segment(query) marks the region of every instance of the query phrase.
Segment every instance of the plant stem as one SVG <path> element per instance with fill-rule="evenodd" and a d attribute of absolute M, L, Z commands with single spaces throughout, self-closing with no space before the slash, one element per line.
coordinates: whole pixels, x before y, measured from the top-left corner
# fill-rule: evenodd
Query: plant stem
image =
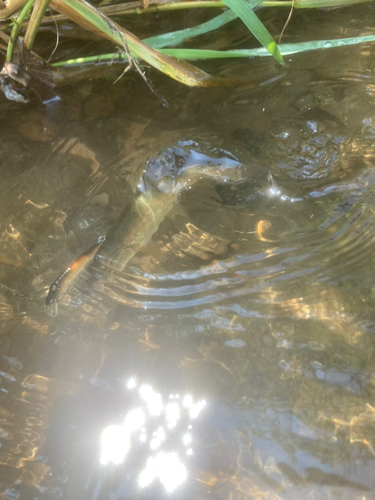
<path fill-rule="evenodd" d="M 24 40 L 24 44 L 27 50 L 31 50 L 41 22 L 46 10 L 49 6 L 50 0 L 35 0 L 35 5 L 30 18 L 27 28 Z"/>
<path fill-rule="evenodd" d="M 28 1 L 22 10 L 18 17 L 14 22 L 14 26 L 13 26 L 8 46 L 6 57 L 6 62 L 11 62 L 15 43 L 20 29 L 22 24 L 26 17 L 29 13 L 35 1 L 36 0 L 28 0 Z"/>
<path fill-rule="evenodd" d="M 105 54 L 94 56 L 83 57 L 62 61 L 51 63 L 51 66 L 56 67 L 65 67 L 70 66 L 81 65 L 91 63 L 99 63 L 108 61 L 112 61 L 114 62 L 119 61 L 123 61 L 127 60 L 126 54 L 118 53 L 108 53 L 110 54 Z"/>

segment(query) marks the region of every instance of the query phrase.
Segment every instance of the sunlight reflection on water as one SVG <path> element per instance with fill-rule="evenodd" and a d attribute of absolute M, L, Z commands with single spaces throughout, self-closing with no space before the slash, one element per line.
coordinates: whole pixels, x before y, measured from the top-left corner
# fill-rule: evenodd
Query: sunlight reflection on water
<path fill-rule="evenodd" d="M 134 448 L 133 452 L 137 454 L 136 444 L 143 446 L 149 446 L 151 453 L 146 459 L 146 463 L 138 478 L 138 483 L 141 488 L 147 487 L 157 478 L 169 494 L 185 481 L 187 474 L 186 467 L 180 459 L 177 451 L 170 451 L 175 442 L 183 445 L 185 455 L 189 457 L 193 455 L 193 449 L 191 445 L 193 441 L 191 420 L 195 420 L 207 404 L 205 400 L 201 400 L 195 403 L 191 395 L 186 395 L 181 399 L 179 394 L 171 394 L 168 399 L 174 401 L 164 403 L 162 396 L 158 393 L 148 384 L 142 384 L 136 393 L 137 381 L 132 377 L 126 384 L 127 389 L 138 395 L 137 404 L 144 407 L 131 410 L 127 415 L 122 425 L 111 425 L 103 431 L 101 440 L 100 465 L 105 466 L 110 464 L 119 465 L 124 462 L 126 455 Z M 176 428 L 180 420 L 184 420 L 181 426 L 176 432 Z M 163 450 L 163 445 L 168 451 Z"/>

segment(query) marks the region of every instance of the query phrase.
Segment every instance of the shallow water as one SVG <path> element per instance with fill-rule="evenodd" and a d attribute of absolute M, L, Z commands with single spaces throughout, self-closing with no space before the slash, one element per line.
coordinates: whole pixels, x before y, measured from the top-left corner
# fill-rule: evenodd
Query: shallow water
<path fill-rule="evenodd" d="M 236 74 L 261 81 L 236 89 L 188 89 L 152 73 L 154 84 L 170 103 L 166 109 L 133 74 L 116 84 L 94 80 L 61 90 L 62 101 L 45 108 L 35 102 L 22 107 L 2 100 L 0 110 L 1 143 L 0 224 L 0 479 L 1 499 L 183 499 L 262 500 L 323 499 L 371 500 L 375 493 L 374 465 L 375 451 L 374 272 L 375 160 L 374 46 L 369 44 L 288 57 L 288 68 L 279 68 L 271 59 L 209 64 L 205 68 L 220 75 Z M 103 236 L 132 201 L 139 176 L 149 159 L 156 159 L 172 148 L 184 148 L 188 155 L 227 156 L 246 166 L 249 183 L 223 186 L 205 179 L 182 193 L 180 199 L 142 250 L 136 254 L 125 269 L 105 277 L 99 264 L 90 268 L 63 299 L 56 319 L 45 314 L 44 301 L 49 286 L 70 262 Z M 373 31 L 374 5 L 363 5 L 335 11 L 296 12 L 283 41 L 362 35 Z M 248 33 L 235 23 L 221 34 L 226 44 L 245 45 Z M 276 11 L 261 14 L 270 28 L 281 31 L 283 20 Z M 269 168 L 273 179 L 261 177 Z"/>

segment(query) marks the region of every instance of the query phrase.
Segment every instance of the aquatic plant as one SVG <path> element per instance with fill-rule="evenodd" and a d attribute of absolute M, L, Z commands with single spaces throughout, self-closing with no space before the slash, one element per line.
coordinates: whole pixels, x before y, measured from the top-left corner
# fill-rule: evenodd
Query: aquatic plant
<path fill-rule="evenodd" d="M 375 35 L 277 45 L 273 37 L 259 19 L 255 11 L 264 8 L 274 7 L 290 9 L 289 22 L 293 9 L 328 8 L 369 1 L 364 0 L 182 0 L 175 2 L 164 0 L 147 0 L 109 5 L 110 0 L 103 0 L 97 7 L 85 0 L 9 0 L 0 11 L 1 30 L 0 37 L 7 45 L 1 47 L 6 50 L 5 62 L 1 74 L 1 86 L 8 99 L 24 101 L 23 96 L 16 92 L 17 84 L 32 89 L 45 101 L 52 97 L 54 84 L 64 82 L 63 68 L 74 66 L 86 66 L 105 62 L 122 61 L 128 62 L 124 72 L 134 66 L 153 91 L 152 86 L 138 62 L 142 60 L 172 78 L 186 85 L 203 87 L 229 85 L 237 85 L 242 82 L 213 76 L 185 61 L 217 58 L 252 57 L 273 56 L 280 64 L 284 64 L 282 55 L 319 49 L 323 49 L 371 41 L 375 41 Z M 32 51 L 36 36 L 41 27 L 51 23 L 55 23 L 58 33 L 58 24 L 68 20 L 114 44 L 117 52 L 61 60 L 56 56 L 52 63 L 48 63 Z M 226 8 L 224 12 L 199 25 L 146 38 L 141 40 L 123 26 L 112 20 L 113 16 L 145 15 L 149 13 L 198 8 Z M 258 48 L 234 50 L 212 50 L 184 48 L 172 48 L 200 35 L 215 31 L 239 17 L 262 46 Z"/>

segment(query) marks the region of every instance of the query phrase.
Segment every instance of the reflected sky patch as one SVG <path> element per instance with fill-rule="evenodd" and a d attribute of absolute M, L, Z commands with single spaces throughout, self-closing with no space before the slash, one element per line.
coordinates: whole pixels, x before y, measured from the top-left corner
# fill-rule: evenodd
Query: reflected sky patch
<path fill-rule="evenodd" d="M 142 385 L 139 391 L 140 396 L 147 402 L 149 413 L 152 415 L 158 416 L 162 413 L 163 405 L 161 395 L 157 393 L 148 385 Z"/>
<path fill-rule="evenodd" d="M 111 462 L 115 464 L 119 464 L 122 463 L 130 447 L 130 438 L 132 433 L 142 427 L 145 419 L 144 413 L 140 410 L 133 410 L 128 413 L 122 426 L 114 425 L 106 428 L 102 435 L 102 447 L 100 461 L 101 465 L 106 465 Z"/>
<path fill-rule="evenodd" d="M 196 420 L 207 404 L 205 400 L 195 401 L 191 395 L 182 396 L 175 394 L 164 397 L 153 389 L 149 384 L 137 384 L 136 379 L 132 378 L 126 382 L 125 386 L 134 396 L 134 404 L 135 408 L 128 412 L 122 425 L 111 425 L 104 430 L 101 441 L 100 463 L 103 467 L 111 464 L 118 465 L 125 462 L 146 455 L 146 460 L 139 469 L 138 484 L 140 488 L 146 488 L 156 481 L 160 482 L 169 494 L 185 481 L 187 474 L 186 466 L 179 456 L 183 455 L 187 461 L 193 454 L 193 446 L 194 440 L 191 421 Z"/>
<path fill-rule="evenodd" d="M 168 493 L 173 492 L 176 487 L 185 481 L 187 474 L 185 466 L 181 463 L 177 453 L 159 453 L 154 457 L 150 457 L 147 461 L 146 467 L 142 472 L 139 478 L 139 485 L 143 488 L 150 485 L 157 477 L 165 487 Z"/>

